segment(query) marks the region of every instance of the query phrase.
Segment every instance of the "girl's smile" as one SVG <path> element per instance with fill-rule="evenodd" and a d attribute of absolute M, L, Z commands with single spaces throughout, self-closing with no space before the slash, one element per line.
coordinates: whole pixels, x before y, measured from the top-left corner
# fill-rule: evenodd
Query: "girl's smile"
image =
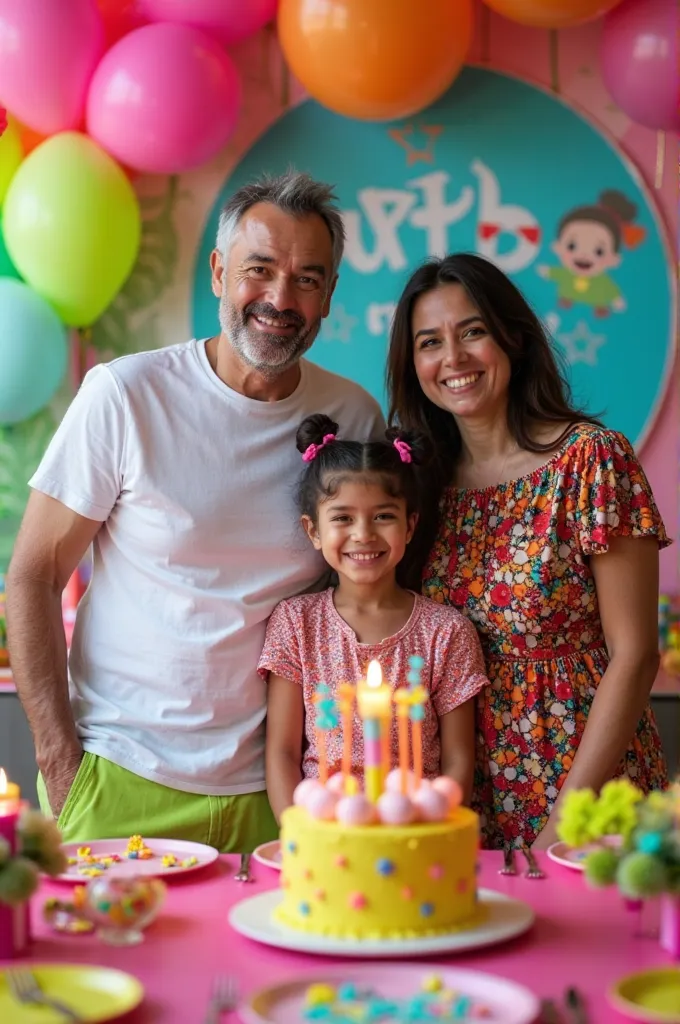
<path fill-rule="evenodd" d="M 380 483 L 357 474 L 340 483 L 333 496 L 320 503 L 316 525 L 307 517 L 303 521 L 309 537 L 331 567 L 347 579 L 363 585 L 376 582 L 394 571 L 401 560 L 415 527 L 416 515 L 407 516 L 405 499 L 391 496 Z"/>

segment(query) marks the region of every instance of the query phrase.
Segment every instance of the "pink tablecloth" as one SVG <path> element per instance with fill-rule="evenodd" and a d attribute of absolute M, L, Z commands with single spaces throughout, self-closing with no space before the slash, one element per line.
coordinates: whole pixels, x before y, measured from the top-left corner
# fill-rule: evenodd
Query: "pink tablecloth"
<path fill-rule="evenodd" d="M 52 934 L 39 917 L 43 898 L 64 893 L 64 886 L 46 883 L 33 904 L 35 941 L 30 958 L 34 961 L 86 962 L 120 968 L 138 976 L 147 989 L 144 1004 L 126 1018 L 126 1024 L 201 1024 L 213 977 L 227 973 L 237 975 L 243 993 L 249 993 L 276 980 L 322 968 L 327 959 L 274 949 L 251 942 L 234 933 L 227 922 L 227 910 L 236 902 L 278 884 L 278 873 L 253 863 L 254 884 L 240 885 L 232 879 L 238 860 L 223 856 L 215 866 L 170 883 L 165 911 L 147 932 L 144 944 L 134 948 L 111 948 L 90 937 L 68 937 Z M 500 854 L 484 853 L 479 885 L 525 900 L 533 906 L 538 918 L 530 933 L 499 946 L 435 961 L 491 972 L 527 985 L 541 997 L 560 998 L 568 985 L 576 984 L 587 997 L 591 1024 L 620 1024 L 625 1019 L 609 1008 L 604 991 L 617 979 L 642 967 L 668 964 L 670 959 L 653 938 L 635 938 L 636 923 L 615 892 L 587 889 L 580 875 L 540 858 L 549 878 L 541 881 L 499 876 Z"/>

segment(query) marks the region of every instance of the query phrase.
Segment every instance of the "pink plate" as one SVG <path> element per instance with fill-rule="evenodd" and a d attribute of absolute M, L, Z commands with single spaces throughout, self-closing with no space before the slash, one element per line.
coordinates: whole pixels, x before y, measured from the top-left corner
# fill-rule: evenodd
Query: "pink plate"
<path fill-rule="evenodd" d="M 548 847 L 547 854 L 550 859 L 563 866 L 581 872 L 585 871 L 585 860 L 593 851 L 601 848 L 601 844 L 592 844 L 579 847 L 570 847 L 566 842 L 558 842 Z M 602 845 L 618 848 L 621 844 L 621 836 L 605 836 L 602 841 Z"/>
<path fill-rule="evenodd" d="M 278 983 L 255 992 L 239 1009 L 242 1020 L 248 1024 L 305 1024 L 310 1018 L 304 1016 L 307 990 L 312 985 L 327 985 L 336 987 L 350 983 L 360 990 L 371 990 L 379 997 L 392 1001 L 407 1000 L 423 992 L 424 979 L 439 980 L 443 989 L 455 993 L 455 999 L 464 996 L 472 1000 L 473 1007 L 487 1011 L 481 1016 L 456 1016 L 438 1013 L 436 1020 L 483 1020 L 485 1024 L 530 1024 L 538 1017 L 540 1006 L 538 998 L 529 990 L 513 982 L 497 976 L 471 970 L 403 963 L 393 966 L 374 964 L 348 965 L 343 969 L 332 968 Z M 395 1017 L 379 1017 L 385 1024 L 406 1019 L 403 1015 Z M 436 1018 L 409 1016 L 408 1020 L 431 1020 Z M 439 997 L 444 1007 L 447 1001 Z"/>
<path fill-rule="evenodd" d="M 217 860 L 220 852 L 209 846 L 189 841 L 158 838 L 145 840 L 145 844 L 153 851 L 154 856 L 147 860 L 127 859 L 125 855 L 128 839 L 98 840 L 80 843 L 64 844 L 62 848 L 67 857 L 76 857 L 78 849 L 82 847 L 90 847 L 92 856 L 102 856 L 116 854 L 124 858 L 118 863 L 114 863 L 106 869 L 106 875 L 162 877 L 165 882 L 170 878 L 202 869 Z M 79 873 L 79 865 L 72 865 L 54 880 L 86 885 L 91 876 Z M 162 861 L 163 855 L 174 855 L 179 862 L 189 858 L 196 858 L 197 863 L 190 866 L 163 867 Z"/>
<path fill-rule="evenodd" d="M 281 858 L 280 841 L 276 840 L 259 846 L 253 851 L 253 858 L 259 863 L 266 867 L 279 871 L 281 870 Z"/>

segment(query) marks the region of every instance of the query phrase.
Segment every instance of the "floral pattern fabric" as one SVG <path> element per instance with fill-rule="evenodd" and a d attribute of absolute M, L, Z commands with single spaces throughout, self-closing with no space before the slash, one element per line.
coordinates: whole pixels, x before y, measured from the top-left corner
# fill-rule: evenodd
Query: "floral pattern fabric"
<path fill-rule="evenodd" d="M 423 592 L 435 600 L 459 608 L 477 627 L 485 654 L 489 685 L 479 693 L 475 809 L 481 814 L 483 843 L 488 848 L 533 841 L 543 827 L 574 758 L 596 689 L 609 663 L 589 556 L 607 552 L 610 536 L 657 537 L 660 547 L 670 544 L 643 470 L 623 435 L 586 423 L 575 427 L 559 451 L 545 465 L 521 479 L 481 490 L 447 488 L 441 500 L 438 535 L 423 575 Z M 667 785 L 665 762 L 651 709 L 647 708 L 619 771 L 645 791 Z"/>

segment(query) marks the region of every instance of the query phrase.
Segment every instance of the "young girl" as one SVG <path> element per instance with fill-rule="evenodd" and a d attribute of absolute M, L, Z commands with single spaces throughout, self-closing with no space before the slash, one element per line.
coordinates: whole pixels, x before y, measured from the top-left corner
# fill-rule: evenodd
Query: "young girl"
<path fill-rule="evenodd" d="M 423 773 L 427 778 L 447 774 L 460 784 L 466 801 L 470 798 L 474 763 L 474 695 L 487 684 L 481 649 L 474 627 L 456 609 L 429 600 L 397 585 L 396 572 L 414 532 L 418 516 L 418 466 L 425 454 L 420 438 L 390 431 L 384 441 L 362 443 L 337 438 L 338 425 L 324 415 L 315 415 L 304 420 L 297 432 L 297 446 L 306 465 L 297 494 L 303 526 L 310 540 L 338 576 L 338 585 L 321 593 L 303 595 L 282 601 L 272 613 L 258 669 L 268 681 L 266 772 L 268 796 L 277 821 L 301 779 L 318 776 L 314 696 L 318 684 L 328 684 L 334 697 L 341 682 L 358 682 L 372 659 L 380 661 L 384 680 L 393 688 L 406 684 L 409 657 L 416 654 L 424 660 L 423 684 L 429 693 L 422 725 Z M 327 734 L 327 759 L 330 773 L 340 768 L 342 753 L 341 728 Z M 362 776 L 362 725 L 355 710 L 353 729 L 353 773 Z M 398 763 L 398 732 L 393 718 L 391 741 L 393 766 Z"/>

